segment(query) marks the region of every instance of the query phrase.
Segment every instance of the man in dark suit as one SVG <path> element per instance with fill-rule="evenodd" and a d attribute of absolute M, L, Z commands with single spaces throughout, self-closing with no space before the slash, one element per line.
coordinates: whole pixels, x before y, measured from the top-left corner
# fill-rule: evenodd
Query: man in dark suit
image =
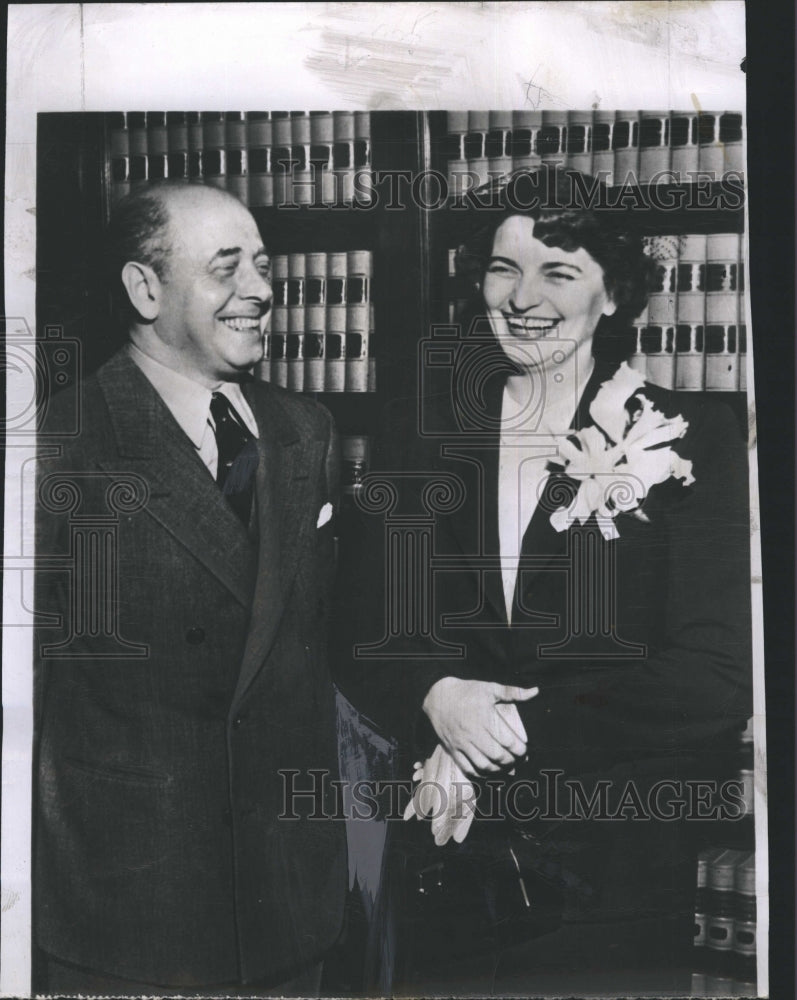
<path fill-rule="evenodd" d="M 36 643 L 37 801 L 35 840 L 35 927 L 49 992 L 130 993 L 273 991 L 292 996 L 318 993 L 323 957 L 340 932 L 345 888 L 345 837 L 342 823 L 279 818 L 302 808 L 284 808 L 285 771 L 337 770 L 334 697 L 326 661 L 325 634 L 333 552 L 332 522 L 338 474 L 335 433 L 329 414 L 315 403 L 246 377 L 263 355 L 263 327 L 271 302 L 269 261 L 254 219 L 234 197 L 210 187 L 163 185 L 134 194 L 119 205 L 109 230 L 108 261 L 128 317 L 129 344 L 81 385 L 78 398 L 68 392 L 53 399 L 40 432 L 37 608 L 46 616 Z M 71 439 L 56 436 L 77 407 L 80 431 Z"/>

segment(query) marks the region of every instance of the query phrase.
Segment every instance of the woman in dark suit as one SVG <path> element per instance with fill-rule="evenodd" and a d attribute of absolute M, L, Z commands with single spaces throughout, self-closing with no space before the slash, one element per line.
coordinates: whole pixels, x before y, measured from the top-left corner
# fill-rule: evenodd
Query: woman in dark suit
<path fill-rule="evenodd" d="M 403 741 L 408 769 L 424 787 L 405 815 L 431 815 L 432 831 L 413 823 L 444 867 L 469 883 L 488 882 L 508 858 L 514 866 L 520 902 L 509 900 L 506 879 L 459 895 L 459 916 L 482 905 L 494 946 L 533 993 L 539 970 L 608 969 L 645 950 L 644 962 L 669 969 L 687 961 L 691 941 L 697 831 L 709 822 L 738 815 L 738 793 L 727 786 L 734 743 L 751 710 L 747 479 L 745 448 L 731 410 L 695 394 L 675 394 L 651 385 L 621 362 L 631 321 L 645 305 L 651 261 L 626 227 L 627 215 L 601 207 L 599 186 L 568 171 L 516 175 L 492 194 L 482 227 L 458 253 L 458 267 L 472 277 L 478 307 L 458 338 L 432 337 L 426 346 L 418 406 L 389 411 L 363 504 L 376 512 L 363 536 L 365 557 L 351 579 L 348 642 L 356 650 L 342 683 L 362 710 Z M 536 921 L 526 919 L 544 898 L 549 912 Z M 436 948 L 443 945 L 429 929 L 418 937 Z M 478 792 L 475 820 L 467 801 Z M 446 945 L 460 933 L 452 922 Z"/>

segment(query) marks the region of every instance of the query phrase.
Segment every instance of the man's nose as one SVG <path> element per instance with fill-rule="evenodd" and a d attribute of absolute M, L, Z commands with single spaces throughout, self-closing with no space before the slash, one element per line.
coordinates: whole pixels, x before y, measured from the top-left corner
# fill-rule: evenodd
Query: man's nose
<path fill-rule="evenodd" d="M 516 285 L 510 297 L 510 305 L 514 312 L 524 312 L 540 304 L 543 296 L 541 277 L 535 274 L 525 273 L 519 277 Z"/>
<path fill-rule="evenodd" d="M 238 291 L 239 297 L 247 299 L 255 299 L 263 303 L 269 303 L 273 296 L 271 281 L 254 265 L 240 272 Z"/>

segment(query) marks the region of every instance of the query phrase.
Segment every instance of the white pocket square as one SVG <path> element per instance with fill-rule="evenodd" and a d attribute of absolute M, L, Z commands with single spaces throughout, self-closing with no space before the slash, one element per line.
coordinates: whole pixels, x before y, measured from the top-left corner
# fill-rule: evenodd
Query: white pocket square
<path fill-rule="evenodd" d="M 317 524 L 317 528 L 321 528 L 325 524 L 331 519 L 333 512 L 333 507 L 331 503 L 327 502 L 321 507 L 318 517 Z"/>

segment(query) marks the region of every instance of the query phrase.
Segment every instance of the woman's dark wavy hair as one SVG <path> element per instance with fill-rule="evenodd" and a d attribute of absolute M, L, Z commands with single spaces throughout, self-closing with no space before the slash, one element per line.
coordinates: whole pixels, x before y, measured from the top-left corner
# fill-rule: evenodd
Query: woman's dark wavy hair
<path fill-rule="evenodd" d="M 497 228 L 509 217 L 519 215 L 535 219 L 534 235 L 546 245 L 570 252 L 583 248 L 603 268 L 605 288 L 617 308 L 613 316 L 601 318 L 593 342 L 593 355 L 605 361 L 620 361 L 633 353 L 635 340 L 631 324 L 646 306 L 655 265 L 644 252 L 641 237 L 635 233 L 629 210 L 609 207 L 606 187 L 598 180 L 576 171 L 544 166 L 535 171 L 521 171 L 470 192 L 467 200 L 472 213 L 478 213 L 480 224 L 456 251 L 456 272 L 470 280 L 473 295 L 466 317 L 469 321 L 484 313 L 481 289 Z"/>

